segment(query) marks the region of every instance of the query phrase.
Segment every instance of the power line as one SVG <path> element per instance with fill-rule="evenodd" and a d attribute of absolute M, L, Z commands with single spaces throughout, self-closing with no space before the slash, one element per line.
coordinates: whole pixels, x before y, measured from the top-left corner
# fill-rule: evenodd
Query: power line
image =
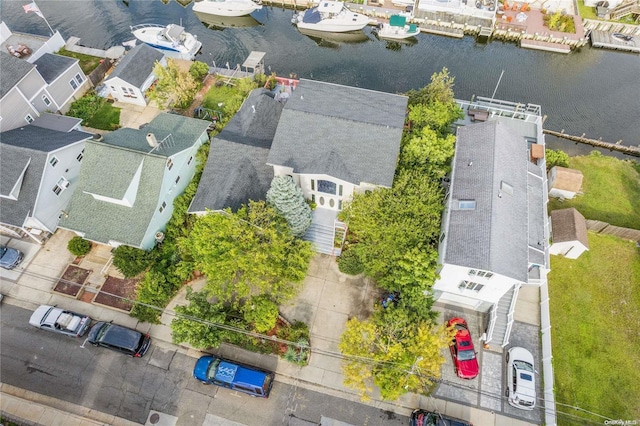
<path fill-rule="evenodd" d="M 154 305 L 130 299 L 123 296 L 103 291 L 99 291 L 103 294 L 149 308 L 178 319 L 185 319 L 223 330 L 239 333 L 261 340 L 274 342 L 291 346 L 314 353 L 350 362 L 357 362 L 383 368 L 387 367 L 392 368 L 406 370 L 410 368 L 413 372 L 407 374 L 412 374 L 435 384 L 440 384 L 463 390 L 474 392 L 480 395 L 496 399 L 502 401 L 507 399 L 505 395 L 454 382 L 421 372 L 419 368 L 414 368 L 415 364 L 407 364 L 391 361 L 379 360 L 364 356 L 351 355 L 313 347 L 309 344 L 305 344 L 242 329 L 224 324 L 216 323 L 188 315 L 182 314 Z M 32 272 L 25 269 L 22 274 L 49 281 L 53 283 L 61 282 L 74 286 L 82 287 L 84 285 L 68 280 L 49 276 Z M 554 413 L 599 425 L 603 423 L 553 409 L 544 407 L 537 403 L 534 409 L 541 410 L 550 410 Z M 556 400 L 555 404 L 607 420 L 612 418 L 573 405 L 561 403 Z M 16 284 L 26 288 L 42 291 L 41 289 L 15 282 Z M 544 403 L 545 398 L 536 396 L 537 401 Z M 30 300 L 15 298 L 22 301 L 34 303 Z"/>

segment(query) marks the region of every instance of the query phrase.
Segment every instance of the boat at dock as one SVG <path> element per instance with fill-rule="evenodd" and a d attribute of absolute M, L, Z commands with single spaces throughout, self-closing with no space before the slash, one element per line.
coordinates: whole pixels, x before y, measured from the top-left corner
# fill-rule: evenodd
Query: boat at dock
<path fill-rule="evenodd" d="M 188 60 L 193 60 L 202 47 L 202 43 L 197 40 L 197 36 L 191 34 L 185 31 L 183 27 L 175 24 L 170 24 L 165 26 L 157 24 L 141 24 L 130 27 L 132 34 L 140 41 L 163 52 L 168 56 Z"/>
<path fill-rule="evenodd" d="M 245 28 L 263 25 L 251 15 L 235 17 L 222 16 L 198 12 L 194 12 L 197 18 L 208 28 L 214 30 L 223 30 L 227 28 Z"/>
<path fill-rule="evenodd" d="M 343 44 L 355 44 L 372 41 L 365 32 L 361 30 L 353 32 L 346 32 L 336 33 L 324 31 L 311 30 L 299 28 L 299 32 L 305 35 L 315 42 L 319 47 L 338 48 Z"/>
<path fill-rule="evenodd" d="M 377 24 L 375 32 L 380 39 L 401 40 L 417 36 L 420 32 L 419 27 L 415 24 L 407 23 L 407 19 L 405 16 L 397 15 L 391 15 L 389 22 L 382 22 Z"/>
<path fill-rule="evenodd" d="M 300 29 L 331 32 L 336 33 L 357 31 L 361 30 L 370 23 L 370 18 L 365 15 L 353 12 L 347 8 L 343 2 L 337 1 L 321 1 L 317 6 L 306 10 L 295 15 L 292 21 Z"/>
<path fill-rule="evenodd" d="M 195 0 L 193 10 L 195 12 L 205 13 L 214 15 L 230 17 L 236 17 L 248 15 L 257 10 L 261 9 L 262 5 L 252 0 Z"/>

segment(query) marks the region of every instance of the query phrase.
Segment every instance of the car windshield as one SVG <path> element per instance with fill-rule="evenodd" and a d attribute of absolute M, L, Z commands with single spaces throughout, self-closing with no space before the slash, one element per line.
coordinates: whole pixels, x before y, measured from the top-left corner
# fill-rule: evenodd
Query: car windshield
<path fill-rule="evenodd" d="M 514 361 L 514 365 L 516 369 L 527 371 L 534 372 L 533 366 L 530 364 L 524 361 Z"/>
<path fill-rule="evenodd" d="M 6 253 L 6 248 L 4 247 L 0 247 L 0 259 L 3 255 L 4 257 L 5 251 Z"/>
<path fill-rule="evenodd" d="M 216 375 L 218 364 L 219 366 L 220 360 L 221 359 L 215 358 L 214 358 L 209 366 L 208 370 L 207 371 L 207 379 L 214 379 Z"/>
<path fill-rule="evenodd" d="M 458 358 L 460 361 L 464 361 L 473 360 L 475 357 L 475 351 L 473 350 L 464 350 L 458 352 Z"/>
<path fill-rule="evenodd" d="M 106 333 L 107 329 L 109 328 L 109 324 L 108 323 L 104 323 L 101 328 L 98 332 L 96 336 L 96 340 L 99 341 L 101 341 Z"/>

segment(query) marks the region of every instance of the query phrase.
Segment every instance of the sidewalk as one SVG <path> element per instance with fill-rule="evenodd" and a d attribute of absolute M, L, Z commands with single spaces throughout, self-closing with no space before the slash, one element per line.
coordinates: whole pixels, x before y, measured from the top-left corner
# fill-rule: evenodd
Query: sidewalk
<path fill-rule="evenodd" d="M 338 342 L 348 319 L 354 316 L 364 319 L 371 311 L 375 302 L 379 297 L 379 291 L 367 277 L 352 277 L 340 273 L 334 258 L 326 255 L 318 255 L 313 258 L 301 292 L 297 298 L 281 308 L 282 315 L 290 321 L 301 320 L 309 325 L 313 348 L 338 353 Z M 159 325 L 141 323 L 124 312 L 91 304 L 51 292 L 54 284 L 74 258 L 65 247 L 74 233 L 59 229 L 43 247 L 35 246 L 38 253 L 32 254 L 15 284 L 5 280 L 2 284 L 2 291 L 7 296 L 3 302 L 34 310 L 39 304 L 51 304 L 91 315 L 95 320 L 110 321 L 151 334 L 154 345 L 172 349 L 196 358 L 203 353 L 182 345 L 177 347 L 171 343 L 170 323 L 173 317 L 164 313 Z M 229 356 L 240 361 L 276 371 L 278 381 L 361 403 L 359 396 L 343 385 L 340 358 L 313 352 L 308 366 L 299 367 L 274 356 L 255 353 L 224 345 L 217 351 L 223 356 Z M 407 394 L 392 402 L 382 401 L 375 392 L 368 405 L 408 416 L 414 408 L 434 409 L 451 416 L 472 420 L 476 425 L 491 426 L 523 426 L 531 424 L 507 416 L 446 400 L 412 394 Z M 11 392 L 8 400 L 3 386 L 2 409 L 21 406 L 24 401 L 33 398 L 47 410 L 46 406 L 64 410 L 73 415 L 87 415 L 85 411 L 77 411 L 77 407 L 48 397 L 26 392 L 22 395 Z M 539 292 L 523 292 L 523 301 L 518 303 L 521 321 L 539 325 Z M 166 308 L 170 312 L 178 304 L 186 304 L 184 288 Z M 196 291 L 206 283 L 203 278 L 189 284 Z M 100 274 L 104 265 L 96 264 L 92 273 Z M 79 424 L 102 424 L 99 416 L 96 423 L 74 423 Z M 14 408 L 14 416 L 25 412 Z M 113 265 L 107 272 L 116 275 Z M 68 422 L 47 424 L 74 424 L 72 419 Z M 111 424 L 134 424 L 130 423 L 106 423 Z"/>

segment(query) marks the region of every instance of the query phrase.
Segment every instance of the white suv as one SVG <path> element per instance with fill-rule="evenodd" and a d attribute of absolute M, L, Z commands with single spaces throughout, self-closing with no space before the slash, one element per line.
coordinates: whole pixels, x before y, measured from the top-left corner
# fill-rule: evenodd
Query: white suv
<path fill-rule="evenodd" d="M 520 347 L 512 347 L 508 352 L 506 357 L 507 363 L 507 388 L 506 395 L 508 399 L 508 403 L 514 407 L 526 410 L 533 410 L 536 404 L 535 376 L 537 372 L 534 367 L 534 360 L 533 356 L 527 349 Z"/>

